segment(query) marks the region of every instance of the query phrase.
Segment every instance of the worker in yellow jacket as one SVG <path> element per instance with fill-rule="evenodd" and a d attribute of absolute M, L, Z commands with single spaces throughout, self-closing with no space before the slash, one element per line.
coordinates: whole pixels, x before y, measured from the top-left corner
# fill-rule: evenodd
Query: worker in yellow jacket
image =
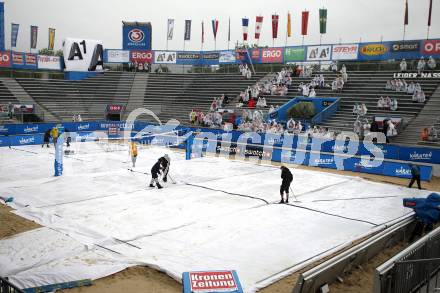
<path fill-rule="evenodd" d="M 59 137 L 59 132 L 57 127 L 56 126 L 50 131 L 50 135 L 51 135 L 53 140 L 54 146 L 56 146 L 58 137 Z"/>
<path fill-rule="evenodd" d="M 133 141 L 131 141 L 129 146 L 129 150 L 132 162 L 133 167 L 135 167 L 137 157 L 138 153 L 137 146 L 135 142 Z"/>

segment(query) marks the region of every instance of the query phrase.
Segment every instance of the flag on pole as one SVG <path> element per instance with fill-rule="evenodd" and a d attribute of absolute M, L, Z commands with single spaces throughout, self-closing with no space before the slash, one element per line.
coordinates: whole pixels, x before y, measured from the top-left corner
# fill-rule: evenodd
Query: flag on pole
<path fill-rule="evenodd" d="M 302 14 L 302 25 L 301 34 L 304 35 L 302 36 L 307 35 L 308 27 L 308 21 L 309 15 L 309 11 L 303 11 Z"/>
<path fill-rule="evenodd" d="M 432 0 L 430 0 L 429 10 L 428 19 L 428 26 L 431 26 L 431 22 L 432 10 Z"/>
<path fill-rule="evenodd" d="M 214 38 L 215 40 L 217 35 L 218 29 L 219 21 L 215 19 L 213 20 L 212 21 L 212 27 Z"/>
<path fill-rule="evenodd" d="M 185 27 L 184 40 L 186 41 L 190 40 L 191 36 L 191 20 L 185 20 Z"/>
<path fill-rule="evenodd" d="M 290 12 L 288 12 L 287 21 L 287 36 L 290 37 L 291 37 L 291 16 Z"/>
<path fill-rule="evenodd" d="M 167 40 L 171 40 L 173 39 L 174 23 L 174 19 L 168 19 L 167 32 Z"/>
<path fill-rule="evenodd" d="M 30 48 L 32 49 L 36 49 L 37 45 L 38 37 L 38 26 L 31 26 L 31 35 Z"/>
<path fill-rule="evenodd" d="M 248 38 L 248 31 L 249 19 L 247 18 L 242 18 L 243 35 L 243 41 L 246 42 Z"/>
<path fill-rule="evenodd" d="M 202 45 L 204 42 L 204 23 L 203 20 L 201 24 L 202 30 L 201 35 L 202 33 L 201 38 Z"/>
<path fill-rule="evenodd" d="M 49 50 L 53 50 L 54 49 L 55 33 L 55 29 L 53 28 L 49 28 L 48 48 Z"/>
<path fill-rule="evenodd" d="M 18 36 L 19 28 L 19 24 L 12 23 L 11 26 L 11 48 L 16 46 Z"/>
<path fill-rule="evenodd" d="M 327 9 L 319 9 L 319 13 L 320 29 L 320 34 L 326 34 L 327 15 Z"/>
<path fill-rule="evenodd" d="M 263 16 L 257 16 L 256 19 L 255 35 L 255 39 L 258 40 L 259 40 L 262 26 L 263 18 Z"/>
<path fill-rule="evenodd" d="M 404 25 L 408 25 L 408 0 L 406 0 L 405 5 L 405 10 L 404 21 Z"/>
<path fill-rule="evenodd" d="M 277 38 L 278 32 L 278 27 L 279 15 L 272 15 L 272 38 L 275 39 Z"/>
<path fill-rule="evenodd" d="M 230 42 L 231 37 L 230 39 L 231 35 L 229 34 L 231 33 L 230 29 L 231 31 L 230 23 L 230 19 L 229 17 L 228 24 L 228 42 Z"/>

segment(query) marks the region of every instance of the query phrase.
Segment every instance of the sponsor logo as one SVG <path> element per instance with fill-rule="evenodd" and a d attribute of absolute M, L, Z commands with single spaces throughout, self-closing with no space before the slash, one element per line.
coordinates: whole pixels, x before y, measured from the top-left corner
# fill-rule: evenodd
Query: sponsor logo
<path fill-rule="evenodd" d="M 146 63 L 151 63 L 153 59 L 153 52 L 151 51 L 131 51 L 131 55 L 130 58 L 131 62 Z"/>
<path fill-rule="evenodd" d="M 128 36 L 129 40 L 135 43 L 139 43 L 143 41 L 145 37 L 144 32 L 142 30 L 138 29 L 133 29 L 129 31 Z"/>
<path fill-rule="evenodd" d="M 360 168 L 371 169 L 375 167 L 370 163 L 367 161 L 363 161 L 361 162 L 356 162 L 354 165 L 355 168 L 358 169 Z"/>
<path fill-rule="evenodd" d="M 217 272 L 189 272 L 190 288 L 191 292 L 230 292 L 238 290 L 237 284 L 233 275 L 231 271 L 221 271 Z"/>
<path fill-rule="evenodd" d="M 411 175 L 411 170 L 409 169 L 405 169 L 402 165 L 400 168 L 395 170 L 395 174 L 398 175 Z"/>
<path fill-rule="evenodd" d="M 291 61 L 300 61 L 304 60 L 305 52 L 305 51 L 304 47 L 298 47 L 296 48 L 285 48 L 284 54 L 284 58 L 286 62 Z"/>
<path fill-rule="evenodd" d="M 330 46 L 308 46 L 307 49 L 307 60 L 330 60 L 331 48 Z"/>
<path fill-rule="evenodd" d="M 24 64 L 24 60 L 23 55 L 22 53 L 14 53 L 16 52 L 12 53 L 12 61 L 14 65 L 22 65 Z"/>
<path fill-rule="evenodd" d="M 351 44 L 349 45 L 334 45 L 332 49 L 332 59 L 337 60 L 346 60 L 357 59 L 358 52 L 358 48 L 359 48 L 358 44 Z"/>
<path fill-rule="evenodd" d="M 371 44 L 361 47 L 361 50 L 360 50 L 363 55 L 370 56 L 376 56 L 385 54 L 388 50 L 388 49 L 385 45 L 381 44 Z"/>
<path fill-rule="evenodd" d="M 25 127 L 24 129 L 24 133 L 28 133 L 37 132 L 38 130 L 38 126 L 35 126 L 31 127 Z"/>
<path fill-rule="evenodd" d="M 29 65 L 36 65 L 37 63 L 37 56 L 34 54 L 26 54 L 25 56 L 26 60 L 26 64 Z"/>
<path fill-rule="evenodd" d="M 283 139 L 281 138 L 271 138 L 273 137 L 269 138 L 267 141 L 267 144 L 272 145 L 277 144 L 281 144 L 283 143 Z"/>
<path fill-rule="evenodd" d="M 435 55 L 440 54 L 440 40 L 429 40 L 425 41 L 424 40 L 423 49 L 423 53 L 427 55 Z"/>
<path fill-rule="evenodd" d="M 199 59 L 201 58 L 201 54 L 193 53 L 178 53 L 178 54 L 177 58 L 180 59 Z"/>
<path fill-rule="evenodd" d="M 251 59 L 256 60 L 260 59 L 261 56 L 260 51 L 259 49 L 253 49 L 251 52 Z"/>
<path fill-rule="evenodd" d="M 313 160 L 314 165 L 332 165 L 334 163 L 334 159 L 332 158 L 325 159 L 319 158 Z"/>
<path fill-rule="evenodd" d="M 263 49 L 262 52 L 262 62 L 269 63 L 281 62 L 283 57 L 283 53 L 282 49 Z"/>
<path fill-rule="evenodd" d="M 219 53 L 205 53 L 207 54 L 203 54 L 203 59 L 214 60 L 219 59 Z"/>
<path fill-rule="evenodd" d="M 416 72 L 412 73 L 402 73 L 398 72 L 400 73 L 394 73 L 393 76 L 394 78 L 403 79 L 407 78 L 411 79 L 418 78 L 440 78 L 440 73 L 438 72 L 430 72 L 420 73 L 420 74 Z"/>
<path fill-rule="evenodd" d="M 19 144 L 23 145 L 24 144 L 31 144 L 35 143 L 35 139 L 32 135 L 32 137 L 26 138 L 20 138 L 19 140 Z"/>
<path fill-rule="evenodd" d="M 432 152 L 426 153 L 419 153 L 415 151 L 412 153 L 410 153 L 410 159 L 413 160 L 428 160 L 432 159 Z"/>
<path fill-rule="evenodd" d="M 10 52 L 0 52 L 0 67 L 9 67 L 11 63 L 11 59 Z"/>
<path fill-rule="evenodd" d="M 219 59 L 219 63 L 232 63 L 236 61 L 235 55 L 233 51 L 222 51 L 224 52 L 220 52 Z"/>
<path fill-rule="evenodd" d="M 419 42 L 398 42 L 392 44 L 391 49 L 394 52 L 404 52 L 419 51 L 420 46 Z"/>
<path fill-rule="evenodd" d="M 160 51 L 155 51 L 155 63 L 171 64 L 176 63 L 176 58 L 177 56 L 176 52 Z"/>
<path fill-rule="evenodd" d="M 84 124 L 82 125 L 78 125 L 78 128 L 77 128 L 79 131 L 84 130 L 88 130 L 90 128 L 90 124 Z"/>

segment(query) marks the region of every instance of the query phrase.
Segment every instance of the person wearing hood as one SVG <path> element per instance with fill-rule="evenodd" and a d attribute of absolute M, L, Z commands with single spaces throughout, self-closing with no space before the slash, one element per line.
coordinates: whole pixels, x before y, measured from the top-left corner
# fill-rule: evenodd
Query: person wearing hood
<path fill-rule="evenodd" d="M 289 193 L 290 185 L 293 180 L 293 176 L 289 169 L 287 167 L 283 166 L 281 166 L 280 169 L 281 169 L 281 173 L 282 183 L 280 187 L 280 193 L 281 199 L 280 203 L 288 203 L 289 201 Z M 286 195 L 286 199 L 284 202 L 284 192 Z"/>

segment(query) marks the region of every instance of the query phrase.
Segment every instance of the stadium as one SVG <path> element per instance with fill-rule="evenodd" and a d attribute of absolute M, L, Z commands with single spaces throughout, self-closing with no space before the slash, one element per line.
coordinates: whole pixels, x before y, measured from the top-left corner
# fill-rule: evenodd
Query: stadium
<path fill-rule="evenodd" d="M 374 293 L 438 292 L 440 285 L 440 52 L 439 0 L 429 0 L 355 1 L 301 1 L 287 5 L 281 1 L 266 2 L 260 1 L 224 2 L 221 7 L 196 0 L 185 1 L 167 0 L 157 5 L 141 1 L 106 1 L 106 5 L 78 0 L 68 10 L 55 0 L 6 0 L 0 6 L 0 292 L 85 292 L 217 293 L 221 292 Z"/>

